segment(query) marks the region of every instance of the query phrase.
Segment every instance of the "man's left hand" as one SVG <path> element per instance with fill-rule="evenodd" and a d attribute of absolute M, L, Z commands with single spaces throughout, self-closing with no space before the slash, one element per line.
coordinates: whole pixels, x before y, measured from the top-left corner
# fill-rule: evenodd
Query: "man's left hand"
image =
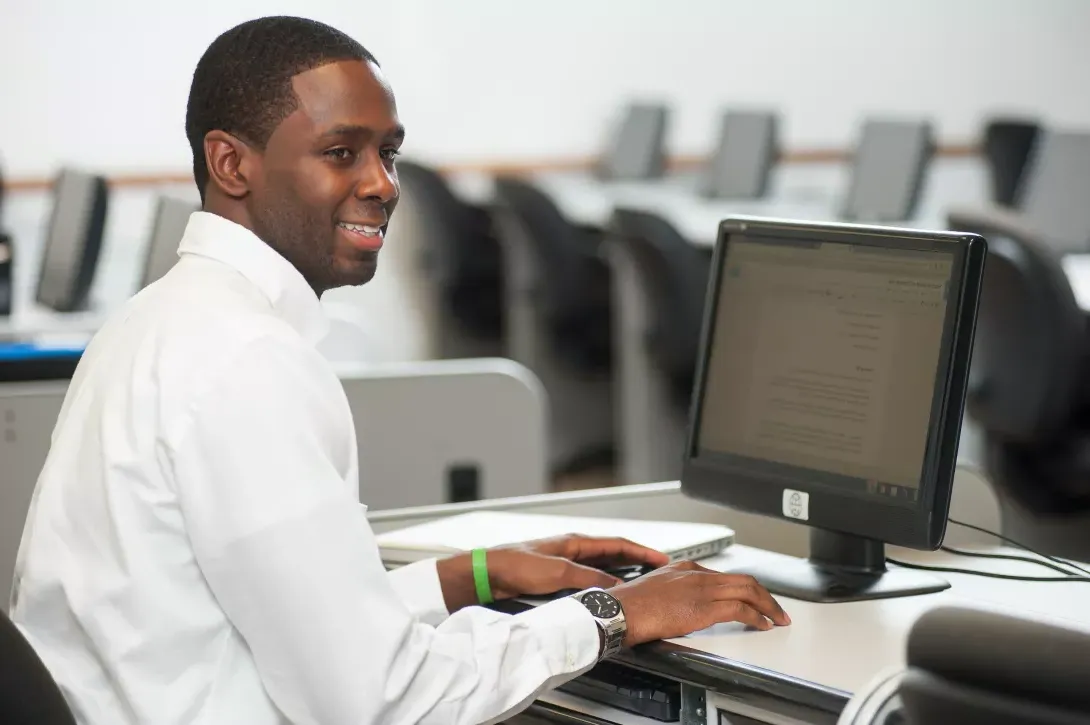
<path fill-rule="evenodd" d="M 487 550 L 487 564 L 493 596 L 496 600 L 528 595 L 544 595 L 567 589 L 581 590 L 591 587 L 609 588 L 619 583 L 618 579 L 602 570 L 627 565 L 642 565 L 654 568 L 666 565 L 671 559 L 665 554 L 621 538 L 597 538 L 578 535 L 568 535 Z M 440 579 L 449 612 L 476 603 L 469 553 L 442 560 L 438 563 Z"/>

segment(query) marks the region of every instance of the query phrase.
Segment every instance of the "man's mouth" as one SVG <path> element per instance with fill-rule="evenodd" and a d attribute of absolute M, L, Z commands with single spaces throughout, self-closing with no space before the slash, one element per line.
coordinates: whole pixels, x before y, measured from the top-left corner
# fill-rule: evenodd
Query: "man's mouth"
<path fill-rule="evenodd" d="M 343 222 L 339 222 L 338 226 L 350 232 L 366 237 L 375 237 L 382 238 L 384 234 L 383 227 L 349 223 Z"/>
<path fill-rule="evenodd" d="M 345 222 L 338 222 L 337 227 L 344 231 L 354 245 L 359 249 L 371 252 L 377 252 L 383 245 L 385 225 L 379 225 L 360 224 Z"/>

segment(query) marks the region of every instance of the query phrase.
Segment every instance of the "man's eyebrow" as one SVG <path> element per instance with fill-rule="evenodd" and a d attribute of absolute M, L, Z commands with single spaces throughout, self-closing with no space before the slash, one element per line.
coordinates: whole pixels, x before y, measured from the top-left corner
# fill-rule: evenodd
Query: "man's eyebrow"
<path fill-rule="evenodd" d="M 358 136 L 373 136 L 377 133 L 375 129 L 366 126 L 355 124 L 339 124 L 327 130 L 321 134 L 321 138 L 330 138 L 353 135 Z M 405 134 L 405 128 L 400 124 L 383 137 L 399 142 L 404 140 Z"/>

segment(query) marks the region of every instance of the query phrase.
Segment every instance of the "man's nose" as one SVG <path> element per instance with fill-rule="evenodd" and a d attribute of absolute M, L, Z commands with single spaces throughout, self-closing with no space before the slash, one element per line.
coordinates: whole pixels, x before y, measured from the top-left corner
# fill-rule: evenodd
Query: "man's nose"
<path fill-rule="evenodd" d="M 392 169 L 387 167 L 381 158 L 374 157 L 365 166 L 356 187 L 356 197 L 362 200 L 369 200 L 376 201 L 386 204 L 396 199 L 399 192 L 396 176 Z"/>

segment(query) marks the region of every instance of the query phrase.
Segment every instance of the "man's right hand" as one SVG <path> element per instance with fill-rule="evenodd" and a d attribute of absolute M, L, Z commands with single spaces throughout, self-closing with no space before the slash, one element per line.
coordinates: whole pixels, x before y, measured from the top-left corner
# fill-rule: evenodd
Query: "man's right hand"
<path fill-rule="evenodd" d="M 613 587 L 609 591 L 622 605 L 627 626 L 626 647 L 650 641 L 683 636 L 723 622 L 739 622 L 763 630 L 790 624 L 790 619 L 770 593 L 751 576 L 715 572 L 693 562 L 681 561 L 659 568 L 630 582 Z"/>

